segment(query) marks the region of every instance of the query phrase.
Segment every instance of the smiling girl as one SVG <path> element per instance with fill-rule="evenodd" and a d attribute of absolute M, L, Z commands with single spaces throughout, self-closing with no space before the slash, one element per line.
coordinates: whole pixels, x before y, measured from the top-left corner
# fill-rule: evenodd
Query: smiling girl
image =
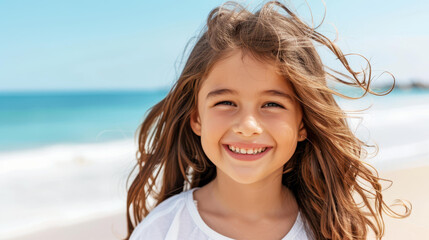
<path fill-rule="evenodd" d="M 410 214 L 408 206 L 404 215 L 393 212 L 383 201 L 379 175 L 363 163 L 366 153 L 364 146 L 368 146 L 354 135 L 347 124 L 347 116 L 333 98 L 333 94 L 348 98 L 327 87 L 327 80 L 359 87 L 372 94 L 369 85 L 371 75 L 364 75 L 360 82 L 360 75 L 350 68 L 344 55 L 334 43 L 304 23 L 284 5 L 278 2 L 269 2 L 254 14 L 235 3 L 229 3 L 213 10 L 209 15 L 206 29 L 194 47 L 178 80 L 167 96 L 150 110 L 140 129 L 137 174 L 129 189 L 127 205 L 129 233 L 126 239 L 360 239 L 366 239 L 369 227 L 378 239 L 382 237 L 384 229 L 382 213 L 397 217 L 404 217 Z M 350 75 L 340 74 L 344 79 L 326 71 L 315 48 L 314 43 L 325 46 L 336 55 Z"/>

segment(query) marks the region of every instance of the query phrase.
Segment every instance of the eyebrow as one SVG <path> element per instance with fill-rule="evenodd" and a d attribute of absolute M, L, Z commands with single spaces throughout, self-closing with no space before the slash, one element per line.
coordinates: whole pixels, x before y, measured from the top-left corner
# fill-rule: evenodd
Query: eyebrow
<path fill-rule="evenodd" d="M 217 89 L 212 91 L 207 94 L 206 99 L 209 99 L 218 96 L 229 94 L 234 95 L 238 95 L 238 92 L 234 90 L 230 89 L 222 88 L 224 89 Z M 294 102 L 294 98 L 290 95 L 281 91 L 272 89 L 274 90 L 266 90 L 261 92 L 262 95 L 267 95 L 281 97 L 286 99 L 292 102 Z"/>

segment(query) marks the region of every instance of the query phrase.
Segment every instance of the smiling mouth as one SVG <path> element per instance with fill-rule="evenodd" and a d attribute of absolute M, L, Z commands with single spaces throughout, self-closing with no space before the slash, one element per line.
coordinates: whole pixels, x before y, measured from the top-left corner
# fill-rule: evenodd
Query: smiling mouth
<path fill-rule="evenodd" d="M 250 161 L 257 160 L 261 158 L 269 152 L 272 148 L 273 147 L 267 147 L 255 149 L 255 150 L 257 150 L 252 153 L 246 151 L 246 153 L 241 153 L 242 149 L 238 149 L 241 151 L 239 152 L 233 151 L 233 149 L 228 145 L 223 145 L 224 148 L 232 158 L 243 161 Z"/>
<path fill-rule="evenodd" d="M 267 149 L 267 147 L 256 148 L 250 149 L 243 149 L 237 148 L 233 146 L 229 145 L 227 145 L 228 149 L 235 153 L 239 154 L 248 155 L 256 155 L 265 152 Z"/>

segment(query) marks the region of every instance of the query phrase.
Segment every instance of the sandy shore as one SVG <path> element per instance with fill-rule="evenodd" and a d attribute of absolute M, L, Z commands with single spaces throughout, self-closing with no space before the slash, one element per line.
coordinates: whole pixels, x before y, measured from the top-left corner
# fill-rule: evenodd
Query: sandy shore
<path fill-rule="evenodd" d="M 386 229 L 385 239 L 393 240 L 400 239 L 425 239 L 429 225 L 427 218 L 429 215 L 429 204 L 427 200 L 429 196 L 429 192 L 425 190 L 429 181 L 429 166 L 425 167 L 385 172 L 379 172 L 381 177 L 393 180 L 392 187 L 384 191 L 384 196 L 388 204 L 392 204 L 395 199 L 403 199 L 412 202 L 412 212 L 411 216 L 405 219 L 395 219 L 385 216 Z M 13 240 L 60 239 L 64 240 L 73 239 L 94 239 L 115 240 L 123 238 L 126 232 L 125 213 L 122 213 L 110 216 L 79 223 L 74 225 L 59 227 L 38 232 L 18 238 L 13 238 Z"/>
<path fill-rule="evenodd" d="M 47 240 L 54 239 L 69 240 L 73 240 L 77 239 L 84 240 L 89 239 L 93 240 L 97 239 L 110 240 L 114 240 L 123 239 L 126 233 L 126 217 L 125 213 L 121 213 L 101 218 L 96 218 L 91 220 L 85 221 L 72 225 L 60 227 L 44 230 L 37 232 L 24 236 L 16 238 L 11 238 L 14 240 Z"/>
<path fill-rule="evenodd" d="M 429 227 L 429 223 L 428 219 L 429 215 L 429 204 L 427 200 L 429 197 L 428 187 L 429 177 L 429 166 L 423 167 L 387 172 L 380 172 L 380 177 L 386 178 L 393 181 L 393 185 L 387 190 L 383 191 L 385 200 L 388 204 L 392 204 L 395 199 L 409 200 L 412 205 L 412 211 L 410 216 L 404 219 L 396 219 L 388 217 L 384 217 L 386 226 L 385 239 L 393 240 L 406 239 L 427 239 Z"/>

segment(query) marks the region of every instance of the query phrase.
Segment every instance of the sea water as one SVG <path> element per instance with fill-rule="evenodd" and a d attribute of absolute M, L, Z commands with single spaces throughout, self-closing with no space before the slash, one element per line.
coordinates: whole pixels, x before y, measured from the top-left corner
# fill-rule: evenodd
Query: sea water
<path fill-rule="evenodd" d="M 136 162 L 137 141 L 135 137 L 139 126 L 150 108 L 166 96 L 169 90 L 155 90 L 151 91 L 68 92 L 0 93 L 0 239 L 17 236 L 46 228 L 78 222 L 86 219 L 125 211 L 126 189 L 126 180 Z M 370 96 L 360 100 L 346 100 L 336 97 L 340 106 L 346 110 L 364 109 L 373 105 L 370 109 L 360 114 L 349 113 L 350 116 L 362 117 L 349 120 L 350 126 L 357 136 L 369 144 L 376 144 L 380 147 L 378 154 L 367 162 L 382 170 L 429 165 L 429 91 L 418 89 L 405 90 L 396 90 L 384 97 Z"/>
<path fill-rule="evenodd" d="M 0 151 L 11 151 L 37 148 L 57 144 L 90 143 L 132 138 L 147 109 L 166 95 L 167 90 L 156 90 L 156 91 L 96 92 L 47 92 L 25 93 L 0 93 Z"/>

